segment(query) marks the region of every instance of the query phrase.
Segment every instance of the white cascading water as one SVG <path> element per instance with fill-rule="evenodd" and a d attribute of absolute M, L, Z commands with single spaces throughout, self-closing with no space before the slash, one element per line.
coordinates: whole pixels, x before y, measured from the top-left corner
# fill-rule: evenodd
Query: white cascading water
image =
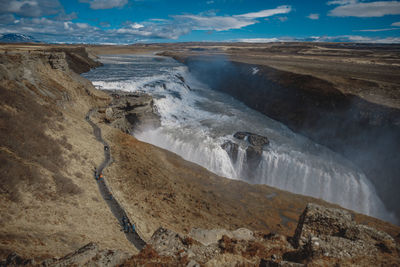
<path fill-rule="evenodd" d="M 292 192 L 324 199 L 352 210 L 396 223 L 396 218 L 387 211 L 371 184 L 363 173 L 339 155 L 324 147 L 294 133 L 285 126 L 247 107 L 240 102 L 225 94 L 212 90 L 192 77 L 185 66 L 169 58 L 150 55 L 114 55 L 101 57 L 104 66 L 91 71 L 85 75 L 96 86 L 107 90 L 143 91 L 152 95 L 161 117 L 161 126 L 157 129 L 149 129 L 133 133 L 139 140 L 150 143 L 173 152 L 188 160 L 200 165 L 219 175 L 234 179 L 241 179 L 254 183 L 265 184 Z M 246 131 L 269 137 L 270 145 L 264 149 L 261 160 L 256 169 L 249 173 L 246 169 L 245 142 L 238 142 L 232 135 L 239 131 Z M 238 157 L 235 164 L 221 145 L 229 140 L 239 143 Z M 252 75 L 258 75 L 254 69 Z"/>

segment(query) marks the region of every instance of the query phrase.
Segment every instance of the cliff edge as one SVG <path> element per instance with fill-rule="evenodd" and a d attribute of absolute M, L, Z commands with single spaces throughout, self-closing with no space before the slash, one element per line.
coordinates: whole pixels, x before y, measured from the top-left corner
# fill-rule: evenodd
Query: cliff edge
<path fill-rule="evenodd" d="M 24 259 L 34 259 L 36 263 L 45 260 L 50 265 L 71 263 L 73 258 L 85 253 L 81 260 L 89 259 L 100 262 L 122 262 L 138 253 L 122 232 L 122 228 L 103 200 L 93 173 L 94 166 L 98 166 L 104 160 L 104 146 L 96 140 L 91 127 L 85 119 L 89 110 L 96 108 L 97 112 L 90 117 L 100 127 L 111 152 L 112 162 L 103 173 L 113 193 L 146 242 L 151 243 L 155 232 L 161 227 L 185 237 L 197 232 L 191 229 L 224 229 L 223 233 L 233 232 L 240 228 L 245 228 L 252 232 L 263 232 L 266 239 L 276 235 L 293 236 L 300 216 L 309 202 L 326 207 L 339 207 L 318 199 L 294 194 L 263 185 L 253 185 L 220 177 L 195 164 L 186 161 L 175 154 L 139 141 L 125 132 L 142 120 L 152 118 L 151 98 L 147 96 L 126 106 L 126 102 L 113 101 L 116 96 L 95 89 L 90 82 L 77 74 L 74 70 L 94 67 L 79 60 L 79 68 L 73 66 L 75 61 L 68 59 L 67 50 L 50 51 L 54 47 L 25 47 L 21 50 L 15 49 L 0 54 L 0 172 L 2 179 L 0 187 L 0 257 L 11 262 L 25 262 Z M 349 212 L 356 222 L 388 233 L 394 238 L 398 238 L 399 227 L 367 216 Z M 153 249 L 143 250 L 138 259 L 154 254 Z M 220 245 L 229 249 L 229 239 L 224 238 L 228 245 Z M 109 109 L 109 103 L 120 105 Z M 137 108 L 149 113 L 144 116 Z M 221 255 L 222 262 L 229 255 Z M 119 260 L 111 261 L 112 254 Z M 92 242 L 96 244 L 79 249 Z M 284 246 L 294 246 L 285 241 Z"/>

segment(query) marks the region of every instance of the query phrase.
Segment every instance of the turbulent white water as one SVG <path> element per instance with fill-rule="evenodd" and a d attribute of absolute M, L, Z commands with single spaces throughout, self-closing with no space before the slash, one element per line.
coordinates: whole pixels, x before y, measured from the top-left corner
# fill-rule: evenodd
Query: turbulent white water
<path fill-rule="evenodd" d="M 229 96 L 212 90 L 192 77 L 185 66 L 169 58 L 147 55 L 129 55 L 117 56 L 104 56 L 100 59 L 105 65 L 84 75 L 101 89 L 132 91 L 144 91 L 152 95 L 161 117 L 161 127 L 134 133 L 137 138 L 176 153 L 188 160 L 196 163 L 219 175 L 235 179 L 241 179 L 254 183 L 265 184 L 296 193 L 317 197 L 365 214 L 394 222 L 394 216 L 389 214 L 364 174 L 340 156 L 332 151 L 290 131 L 286 126 L 251 109 Z M 246 131 L 269 137 L 270 145 L 263 151 L 261 163 L 250 175 L 246 168 L 246 156 L 244 142 L 240 144 L 238 159 L 234 164 L 226 151 L 220 147 L 226 140 L 238 141 L 233 138 L 233 134 L 239 131 Z M 253 75 L 258 74 L 253 69 Z"/>

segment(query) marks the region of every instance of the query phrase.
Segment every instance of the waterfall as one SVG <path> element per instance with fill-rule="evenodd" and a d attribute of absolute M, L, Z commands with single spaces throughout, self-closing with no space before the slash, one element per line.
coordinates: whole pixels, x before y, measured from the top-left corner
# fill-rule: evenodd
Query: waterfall
<path fill-rule="evenodd" d="M 212 90 L 190 75 L 186 67 L 172 59 L 153 56 L 124 56 L 101 57 L 106 66 L 91 71 L 86 75 L 95 85 L 105 89 L 116 89 L 128 91 L 143 91 L 152 95 L 161 117 L 161 127 L 157 129 L 149 129 L 134 133 L 136 138 L 173 152 L 187 160 L 196 163 L 221 176 L 233 179 L 240 179 L 251 183 L 268 185 L 292 192 L 323 199 L 349 209 L 396 223 L 396 218 L 388 212 L 365 175 L 347 160 L 328 149 L 304 137 L 293 132 L 284 125 L 265 116 L 249 108 L 242 103 L 225 94 Z M 239 142 L 232 135 L 238 131 L 247 131 L 268 137 L 270 144 L 263 150 L 258 165 L 249 167 L 247 163 L 246 144 Z M 239 143 L 235 162 L 221 146 L 227 141 Z"/>

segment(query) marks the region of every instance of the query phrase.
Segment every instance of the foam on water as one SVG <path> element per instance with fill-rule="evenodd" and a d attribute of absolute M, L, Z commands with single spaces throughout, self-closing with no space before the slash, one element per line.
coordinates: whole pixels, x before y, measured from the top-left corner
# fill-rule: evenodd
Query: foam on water
<path fill-rule="evenodd" d="M 342 157 L 328 149 L 292 132 L 286 126 L 251 109 L 229 96 L 212 90 L 192 77 L 185 66 L 169 58 L 150 55 L 114 56 L 104 56 L 100 59 L 105 65 L 84 75 L 96 86 L 108 90 L 143 91 L 152 94 L 161 117 L 161 127 L 133 133 L 138 139 L 177 153 L 185 159 L 196 163 L 219 175 L 234 179 L 241 179 L 254 183 L 265 184 L 296 193 L 317 197 L 359 212 L 396 223 L 396 218 L 388 213 L 371 184 L 363 173 Z M 247 131 L 267 136 L 271 144 L 262 152 L 262 159 L 256 169 L 250 173 L 246 168 L 245 144 L 240 143 L 237 161 L 234 163 L 221 145 L 228 140 L 237 141 L 231 136 L 238 131 Z"/>

